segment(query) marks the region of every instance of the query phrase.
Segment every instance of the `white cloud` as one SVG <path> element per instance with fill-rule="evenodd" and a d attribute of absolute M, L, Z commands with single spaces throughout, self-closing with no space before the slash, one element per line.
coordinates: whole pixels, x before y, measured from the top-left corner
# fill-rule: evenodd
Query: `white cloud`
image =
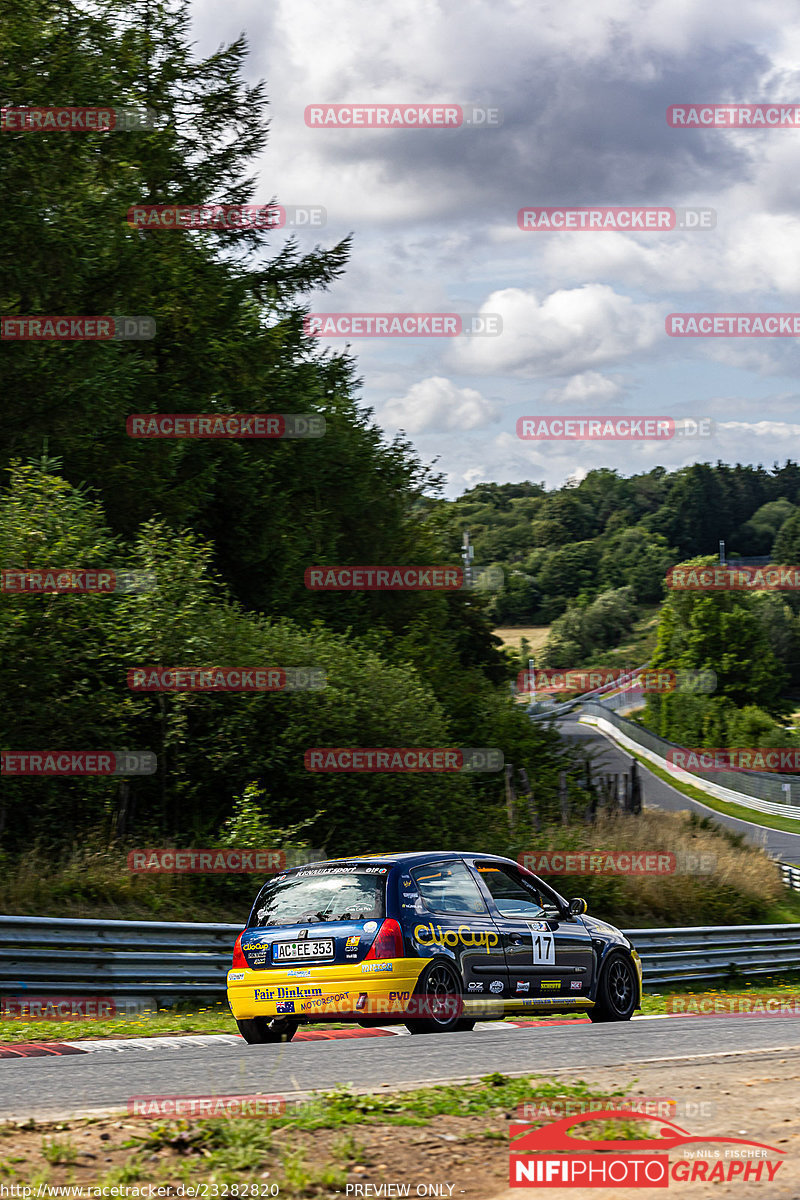
<path fill-rule="evenodd" d="M 432 431 L 461 431 L 482 428 L 499 419 L 499 406 L 473 388 L 459 388 L 446 378 L 433 376 L 413 384 L 404 396 L 391 398 L 379 414 L 383 425 L 397 427 L 413 433 Z"/>
<path fill-rule="evenodd" d="M 613 402 L 622 395 L 622 388 L 618 379 L 612 378 L 595 371 L 588 371 L 570 378 L 563 386 L 549 389 L 545 394 L 545 401 L 555 403 Z"/>
<path fill-rule="evenodd" d="M 471 370 L 479 374 L 506 373 L 524 377 L 566 375 L 583 372 L 588 368 L 626 360 L 641 354 L 663 339 L 664 317 L 657 305 L 637 302 L 606 285 L 593 283 L 579 288 L 557 291 L 539 300 L 534 292 L 513 288 L 491 293 L 481 307 L 481 313 L 499 313 L 503 320 L 501 336 L 462 338 L 452 352 L 453 361 L 461 371 Z"/>
<path fill-rule="evenodd" d="M 759 197 L 749 189 L 737 196 L 728 193 L 717 216 L 717 228 L 689 233 L 672 232 L 623 235 L 615 232 L 531 234 L 542 239 L 542 266 L 548 277 L 563 282 L 613 279 L 629 288 L 646 289 L 651 294 L 665 296 L 680 292 L 706 291 L 726 296 L 724 311 L 750 311 L 746 298 L 776 292 L 792 298 L 800 294 L 800 282 L 795 265 L 800 251 L 800 216 L 758 211 Z M 668 198 L 672 207 L 684 206 L 685 198 L 676 193 Z M 732 305 L 727 302 L 731 293 L 742 295 L 743 304 Z M 800 155 L 795 147 L 792 169 L 797 174 Z M 709 311 L 717 310 L 718 300 L 710 303 Z"/>

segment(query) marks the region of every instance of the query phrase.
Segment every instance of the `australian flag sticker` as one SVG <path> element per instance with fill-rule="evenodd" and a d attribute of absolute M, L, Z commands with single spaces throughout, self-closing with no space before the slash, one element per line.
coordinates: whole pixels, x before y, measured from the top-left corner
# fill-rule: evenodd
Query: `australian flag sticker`
<path fill-rule="evenodd" d="M 295 1005 L 294 1001 L 276 1002 L 276 1013 L 282 1014 L 293 1013 L 295 1012 Z"/>

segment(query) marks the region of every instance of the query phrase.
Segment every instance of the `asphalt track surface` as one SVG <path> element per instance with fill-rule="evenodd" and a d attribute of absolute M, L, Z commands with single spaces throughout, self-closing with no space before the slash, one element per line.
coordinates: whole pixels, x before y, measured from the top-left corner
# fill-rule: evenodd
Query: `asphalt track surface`
<path fill-rule="evenodd" d="M 570 1070 L 578 1075 L 594 1068 L 627 1068 L 645 1063 L 694 1062 L 700 1077 L 704 1060 L 757 1055 L 800 1051 L 800 1021 L 789 1017 L 668 1017 L 609 1024 L 579 1024 L 521 1029 L 498 1027 L 463 1033 L 248 1046 L 225 1039 L 218 1045 L 99 1050 L 87 1055 L 0 1061 L 0 1118 L 41 1118 L 126 1108 L 132 1096 L 278 1095 L 289 1099 L 347 1084 L 360 1091 L 474 1079 L 498 1070 L 512 1076 Z"/>
<path fill-rule="evenodd" d="M 716 822 L 744 836 L 748 842 L 764 847 L 774 856 L 788 862 L 800 863 L 800 835 L 770 828 L 722 814 L 686 796 L 651 773 L 643 762 L 639 762 L 642 780 L 645 806 L 672 811 L 690 810 L 711 818 Z M 577 716 L 570 714 L 557 723 L 562 736 L 578 740 L 598 751 L 598 769 L 609 773 L 630 771 L 631 755 L 622 750 L 608 737 L 592 726 L 578 724 Z"/>

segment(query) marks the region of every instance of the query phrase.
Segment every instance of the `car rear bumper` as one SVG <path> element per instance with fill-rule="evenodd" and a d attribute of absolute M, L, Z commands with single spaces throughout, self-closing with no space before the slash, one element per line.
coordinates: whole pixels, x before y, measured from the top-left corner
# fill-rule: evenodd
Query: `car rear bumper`
<path fill-rule="evenodd" d="M 393 959 L 366 963 L 312 968 L 298 979 L 297 970 L 257 969 L 232 970 L 228 974 L 228 1001 L 236 1019 L 285 1016 L 307 1020 L 359 1018 L 403 1013 L 426 963 L 426 959 Z"/>

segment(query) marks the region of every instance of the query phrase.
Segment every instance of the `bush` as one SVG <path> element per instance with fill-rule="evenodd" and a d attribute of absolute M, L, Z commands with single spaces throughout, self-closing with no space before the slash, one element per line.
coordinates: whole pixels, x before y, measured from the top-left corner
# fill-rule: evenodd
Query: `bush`
<path fill-rule="evenodd" d="M 742 839 L 712 822 L 688 812 L 672 813 L 648 809 L 638 816 L 601 812 L 595 824 L 547 825 L 540 833 L 513 848 L 513 856 L 529 850 L 549 850 L 649 852 L 658 851 L 692 856 L 711 855 L 715 860 L 714 871 L 707 875 L 685 874 L 654 876 L 597 875 L 550 878 L 546 880 L 564 896 L 582 895 L 589 903 L 589 913 L 623 927 L 758 923 L 768 917 L 771 906 L 781 898 L 784 890 L 776 867 L 763 850 L 745 845 Z"/>

